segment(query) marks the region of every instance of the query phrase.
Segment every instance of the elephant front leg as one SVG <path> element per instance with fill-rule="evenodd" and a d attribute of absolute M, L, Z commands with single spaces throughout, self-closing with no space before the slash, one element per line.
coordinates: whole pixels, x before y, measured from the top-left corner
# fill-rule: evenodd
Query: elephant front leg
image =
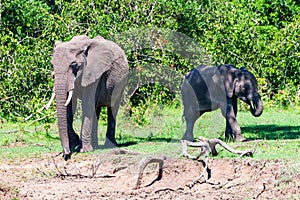
<path fill-rule="evenodd" d="M 230 117 L 229 117 L 228 121 L 236 141 L 237 141 L 241 142 L 245 140 L 245 139 L 242 134 L 241 129 L 237 122 L 236 118 Z"/>
<path fill-rule="evenodd" d="M 83 152 L 89 152 L 94 150 L 95 145 L 92 144 L 92 137 L 93 133 L 91 132 L 95 131 L 96 126 L 95 123 L 97 124 L 97 120 L 93 119 L 96 117 L 93 117 L 85 116 L 83 119 L 82 125 L 81 136 L 82 143 L 82 147 L 80 151 Z"/>
<path fill-rule="evenodd" d="M 118 145 L 115 139 L 116 120 L 116 116 L 118 111 L 118 107 L 107 107 L 107 111 L 108 117 L 107 115 L 108 122 L 106 136 L 106 138 L 104 146 L 108 148 L 113 148 L 118 146 Z"/>
<path fill-rule="evenodd" d="M 225 138 L 228 140 L 235 138 L 236 141 L 244 141 L 245 139 L 242 135 L 240 127 L 236 119 L 237 109 L 237 99 L 227 99 L 227 104 L 226 106 L 222 106 L 222 114 L 226 119 L 226 123 Z"/>
<path fill-rule="evenodd" d="M 98 147 L 98 140 L 97 135 L 98 123 L 95 106 L 94 95 L 85 94 L 82 100 L 82 122 L 81 135 L 82 147 L 80 151 L 83 152 L 87 152 L 92 151 L 96 148 Z"/>

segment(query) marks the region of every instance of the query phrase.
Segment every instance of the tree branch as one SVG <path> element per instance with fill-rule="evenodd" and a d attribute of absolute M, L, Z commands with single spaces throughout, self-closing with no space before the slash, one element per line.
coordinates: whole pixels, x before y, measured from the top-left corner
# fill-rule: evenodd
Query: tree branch
<path fill-rule="evenodd" d="M 215 185 L 219 184 L 217 183 L 213 183 L 208 181 L 209 178 L 210 180 L 211 175 L 211 171 L 208 167 L 208 162 L 209 154 L 210 152 L 214 156 L 218 155 L 218 152 L 216 148 L 217 143 L 230 152 L 235 154 L 239 154 L 240 156 L 238 157 L 241 157 L 245 155 L 248 156 L 252 156 L 256 150 L 258 142 L 258 140 L 256 143 L 253 150 L 248 150 L 244 151 L 236 150 L 230 147 L 224 142 L 219 139 L 209 139 L 201 137 L 200 137 L 198 142 L 190 142 L 186 140 L 181 140 L 182 146 L 182 156 L 186 157 L 190 159 L 197 160 L 203 155 L 205 155 L 205 160 L 202 161 L 204 167 L 200 176 L 187 185 L 190 189 L 191 188 L 197 183 L 198 183 L 201 178 L 204 177 L 204 183 L 207 183 Z M 188 145 L 190 147 L 198 147 L 200 151 L 196 156 L 192 156 L 187 153 L 187 149 Z M 205 174 L 205 170 L 208 174 L 208 176 L 206 179 Z"/>
<path fill-rule="evenodd" d="M 162 176 L 164 160 L 167 158 L 165 156 L 155 157 L 149 156 L 151 157 L 144 157 L 139 163 L 137 167 L 137 175 L 135 187 L 132 189 L 139 189 L 140 187 L 143 174 L 144 169 L 145 169 L 148 164 L 157 162 L 159 165 L 159 173 L 157 179 L 154 181 L 160 180 Z"/>

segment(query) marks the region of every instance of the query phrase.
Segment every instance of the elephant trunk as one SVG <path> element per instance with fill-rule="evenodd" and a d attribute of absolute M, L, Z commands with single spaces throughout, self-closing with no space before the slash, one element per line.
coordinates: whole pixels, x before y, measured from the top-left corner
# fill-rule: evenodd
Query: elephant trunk
<path fill-rule="evenodd" d="M 63 149 L 64 159 L 67 160 L 70 156 L 71 152 L 69 146 L 69 141 L 67 125 L 67 107 L 65 106 L 67 97 L 67 84 L 66 78 L 62 75 L 56 75 L 55 78 L 54 82 L 56 97 L 56 106 L 57 110 L 58 124 L 59 134 L 61 142 Z"/>
<path fill-rule="evenodd" d="M 254 106 L 250 106 L 250 109 L 253 116 L 258 117 L 262 114 L 263 110 L 263 105 L 262 101 L 259 96 L 258 94 L 254 100 Z"/>

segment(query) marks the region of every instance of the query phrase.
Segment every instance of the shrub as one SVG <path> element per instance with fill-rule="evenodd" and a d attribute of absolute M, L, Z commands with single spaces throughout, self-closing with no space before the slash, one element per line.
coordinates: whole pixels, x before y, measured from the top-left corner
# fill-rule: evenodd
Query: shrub
<path fill-rule="evenodd" d="M 258 77 L 260 81 L 264 100 L 272 104 L 287 105 L 299 103 L 299 81 L 300 69 L 299 65 L 300 5 L 297 1 L 287 0 L 248 0 L 242 1 L 234 0 L 230 1 L 224 0 L 215 1 L 177 0 L 120 1 L 88 0 L 48 1 L 36 0 L 32 1 L 22 0 L 11 0 L 0 3 L 1 28 L 0 33 L 0 75 L 2 91 L 0 95 L 0 118 L 7 120 L 21 120 L 32 115 L 32 120 L 53 112 L 55 110 L 36 112 L 46 104 L 51 95 L 53 84 L 52 69 L 50 63 L 54 42 L 58 40 L 66 41 L 79 34 L 87 34 L 92 37 L 100 35 L 106 38 L 114 39 L 117 34 L 135 29 L 155 27 L 183 33 L 200 46 L 211 56 L 214 64 L 231 63 L 239 67 L 245 66 Z M 189 63 L 191 58 L 182 58 L 179 52 L 165 52 L 158 48 L 141 48 L 126 52 L 132 69 L 144 68 L 148 64 L 171 68 L 181 75 L 184 74 L 198 63 Z M 166 92 L 166 88 L 161 86 L 149 87 L 149 85 L 140 89 L 145 95 L 142 99 L 154 94 L 157 104 L 171 102 L 164 99 L 173 99 L 172 91 Z M 46 117 L 44 121 L 54 120 L 52 118 Z"/>

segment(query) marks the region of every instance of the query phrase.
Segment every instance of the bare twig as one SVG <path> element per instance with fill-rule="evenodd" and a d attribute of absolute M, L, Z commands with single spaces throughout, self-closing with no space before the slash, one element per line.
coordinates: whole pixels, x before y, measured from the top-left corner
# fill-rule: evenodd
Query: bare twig
<path fill-rule="evenodd" d="M 233 184 L 226 187 L 226 189 L 228 189 L 239 186 L 244 185 L 248 182 L 239 182 L 234 184 Z"/>
<path fill-rule="evenodd" d="M 121 167 L 114 168 L 112 172 L 113 174 L 117 173 L 117 172 L 127 168 L 129 166 L 119 166 Z"/>
<path fill-rule="evenodd" d="M 249 65 L 251 69 L 254 70 L 253 66 L 250 64 L 252 63 L 250 63 L 240 56 L 234 53 L 235 52 L 228 51 L 230 54 L 234 56 L 248 64 L 248 67 Z"/>
<path fill-rule="evenodd" d="M 47 173 L 37 167 L 35 167 L 36 170 L 42 174 L 42 175 L 47 176 Z"/>
<path fill-rule="evenodd" d="M 59 168 L 53 156 L 52 159 L 55 167 L 58 172 L 57 176 L 60 177 L 64 178 L 67 177 L 84 178 L 109 178 L 117 176 L 113 174 L 98 174 L 97 176 L 97 172 L 99 168 L 101 165 L 101 164 L 98 158 L 92 165 L 91 168 L 91 174 L 83 174 L 80 169 L 76 167 L 76 168 L 78 171 L 78 173 L 70 173 L 65 166 L 60 169 Z"/>
<path fill-rule="evenodd" d="M 2 131 L 1 134 L 9 134 L 17 132 L 19 130 L 10 130 L 6 131 Z"/>
<path fill-rule="evenodd" d="M 174 192 L 175 190 L 171 188 L 167 187 L 168 188 L 160 188 L 154 191 L 154 193 L 165 192 L 166 191 L 170 191 Z"/>
<path fill-rule="evenodd" d="M 263 189 L 258 193 L 254 199 L 258 199 L 261 194 L 266 191 L 266 183 L 263 183 Z"/>
<path fill-rule="evenodd" d="M 34 124 L 36 122 L 44 119 L 55 114 L 56 112 L 56 111 L 49 114 L 35 120 L 28 124 L 30 125 Z"/>
<path fill-rule="evenodd" d="M 11 61 L 11 64 L 15 67 L 16 67 L 14 58 L 10 55 L 8 55 L 8 57 Z"/>
<path fill-rule="evenodd" d="M 6 97 L 0 100 L 0 102 L 4 102 L 9 99 L 14 97 L 16 96 L 8 96 L 10 97 Z"/>
<path fill-rule="evenodd" d="M 55 160 L 53 156 L 52 157 L 52 158 L 54 165 L 56 169 L 59 173 L 59 174 L 63 174 L 60 169 L 59 169 Z M 59 154 L 58 153 L 58 155 L 59 155 Z"/>
<path fill-rule="evenodd" d="M 143 174 L 143 172 L 147 165 L 151 163 L 156 163 L 156 161 L 159 165 L 159 172 L 158 176 L 156 180 L 160 180 L 162 176 L 163 166 L 164 161 L 166 158 L 165 156 L 155 157 L 149 156 L 151 157 L 144 157 L 139 163 L 137 167 L 137 175 L 135 187 L 132 189 L 139 189 L 140 187 Z"/>
<path fill-rule="evenodd" d="M 200 176 L 187 185 L 190 189 L 191 188 L 198 182 L 199 182 L 199 181 L 203 176 L 204 178 L 206 183 L 208 181 L 209 177 L 208 175 L 208 179 L 207 177 L 206 179 L 205 172 L 209 172 L 210 171 L 208 167 L 208 152 L 205 157 L 205 161 L 203 161 L 204 163 L 204 167 L 201 174 L 200 175 Z"/>
<path fill-rule="evenodd" d="M 91 177 L 94 177 L 96 174 L 98 170 L 101 165 L 101 163 L 99 159 L 95 159 L 97 160 L 93 163 L 92 168 L 92 173 Z"/>
<path fill-rule="evenodd" d="M 35 112 L 40 113 L 45 109 L 47 109 L 45 110 L 49 109 L 51 105 L 53 100 L 54 100 L 55 94 L 54 92 L 53 92 L 49 101 L 46 105 L 43 106 Z M 23 122 L 27 121 L 35 115 L 35 113 L 33 113 L 27 117 L 23 120 Z"/>

